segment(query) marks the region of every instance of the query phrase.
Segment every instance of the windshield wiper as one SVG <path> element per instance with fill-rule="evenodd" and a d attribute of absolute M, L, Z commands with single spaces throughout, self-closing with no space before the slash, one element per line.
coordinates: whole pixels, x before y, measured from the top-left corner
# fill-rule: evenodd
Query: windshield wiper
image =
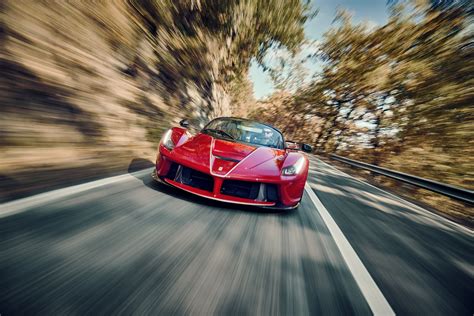
<path fill-rule="evenodd" d="M 207 129 L 203 129 L 202 132 L 207 132 L 207 131 L 215 133 L 225 137 L 229 138 L 233 140 L 235 140 L 235 138 L 233 136 L 222 130 L 217 129 L 213 129 L 205 128 Z"/>

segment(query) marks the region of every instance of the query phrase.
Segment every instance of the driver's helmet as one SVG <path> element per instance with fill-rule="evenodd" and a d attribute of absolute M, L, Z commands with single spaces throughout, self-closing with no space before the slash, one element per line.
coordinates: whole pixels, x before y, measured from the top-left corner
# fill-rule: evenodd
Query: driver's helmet
<path fill-rule="evenodd" d="M 268 128 L 264 128 L 263 133 L 263 138 L 264 144 L 269 144 L 273 143 L 274 135 L 274 131 L 272 129 Z"/>

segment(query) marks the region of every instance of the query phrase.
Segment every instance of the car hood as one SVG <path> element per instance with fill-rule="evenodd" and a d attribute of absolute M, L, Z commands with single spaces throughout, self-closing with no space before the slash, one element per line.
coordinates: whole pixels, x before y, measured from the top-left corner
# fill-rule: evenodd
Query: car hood
<path fill-rule="evenodd" d="M 285 157 L 285 151 L 280 149 L 275 149 L 267 147 L 258 147 L 246 144 L 218 139 L 206 134 L 200 133 L 174 149 L 172 153 L 182 161 L 187 161 L 191 164 L 196 164 L 206 168 L 214 175 L 224 176 L 234 174 L 243 175 L 254 174 L 259 175 L 276 176 L 281 174 L 281 170 Z"/>

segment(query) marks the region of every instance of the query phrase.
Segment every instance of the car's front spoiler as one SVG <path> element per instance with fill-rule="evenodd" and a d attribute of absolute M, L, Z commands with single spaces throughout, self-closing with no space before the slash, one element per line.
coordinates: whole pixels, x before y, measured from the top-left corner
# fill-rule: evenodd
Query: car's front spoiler
<path fill-rule="evenodd" d="M 215 196 L 213 193 L 202 190 L 168 179 L 165 178 L 164 181 L 169 184 L 175 187 L 196 195 L 206 198 L 223 202 L 236 204 L 247 205 L 257 206 L 264 207 L 270 207 L 276 204 L 273 202 L 269 202 L 259 201 L 251 202 L 243 201 L 243 199 L 229 197 L 229 198 L 225 197 L 221 194 Z"/>
<path fill-rule="evenodd" d="M 195 192 L 198 191 L 203 191 L 172 180 L 159 177 L 156 172 L 155 168 L 151 175 L 152 178 L 156 181 L 171 187 L 174 187 L 201 197 L 218 201 L 228 203 L 243 205 L 255 206 L 267 209 L 280 210 L 289 210 L 296 209 L 300 203 L 293 206 L 279 206 L 272 202 L 265 202 L 261 201 L 257 202 L 252 202 L 236 201 L 231 199 L 225 198 L 216 197 L 211 195 L 213 193 L 203 192 Z"/>

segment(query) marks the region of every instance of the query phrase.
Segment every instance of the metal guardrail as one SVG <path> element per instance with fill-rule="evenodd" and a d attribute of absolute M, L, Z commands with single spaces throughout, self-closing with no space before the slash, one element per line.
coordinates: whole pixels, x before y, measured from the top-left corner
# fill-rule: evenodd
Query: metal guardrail
<path fill-rule="evenodd" d="M 330 158 L 356 167 L 364 169 L 413 185 L 462 201 L 467 203 L 474 204 L 474 191 L 469 190 L 457 187 L 431 180 L 426 179 L 400 172 L 380 167 L 370 164 L 331 154 Z"/>

